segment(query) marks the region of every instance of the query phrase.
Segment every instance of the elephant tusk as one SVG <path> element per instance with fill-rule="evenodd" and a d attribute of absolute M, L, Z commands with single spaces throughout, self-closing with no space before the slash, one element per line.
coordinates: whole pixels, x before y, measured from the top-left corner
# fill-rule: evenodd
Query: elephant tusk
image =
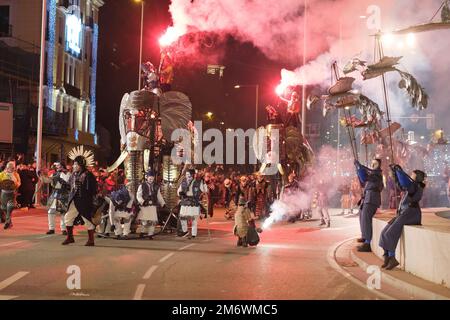
<path fill-rule="evenodd" d="M 116 161 L 113 165 L 107 168 L 107 172 L 109 173 L 115 170 L 116 169 L 121 165 L 128 155 L 128 151 L 124 150 Z"/>
<path fill-rule="evenodd" d="M 149 168 L 150 152 L 150 150 L 149 149 L 145 149 L 144 152 L 144 171 L 147 172 Z"/>

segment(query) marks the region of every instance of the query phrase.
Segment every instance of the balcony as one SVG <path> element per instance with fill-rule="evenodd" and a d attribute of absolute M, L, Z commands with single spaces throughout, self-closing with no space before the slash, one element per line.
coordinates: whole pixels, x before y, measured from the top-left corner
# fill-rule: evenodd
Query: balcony
<path fill-rule="evenodd" d="M 69 120 L 69 113 L 58 113 L 47 107 L 44 107 L 43 118 L 43 134 L 47 136 L 61 136 L 59 137 L 67 136 L 67 131 Z M 37 124 L 37 115 L 38 107 L 32 107 L 31 112 L 31 129 L 36 132 Z"/>
<path fill-rule="evenodd" d="M 64 86 L 65 90 L 67 94 L 78 99 L 82 98 L 81 97 L 81 90 L 78 88 L 67 83 L 65 83 Z"/>

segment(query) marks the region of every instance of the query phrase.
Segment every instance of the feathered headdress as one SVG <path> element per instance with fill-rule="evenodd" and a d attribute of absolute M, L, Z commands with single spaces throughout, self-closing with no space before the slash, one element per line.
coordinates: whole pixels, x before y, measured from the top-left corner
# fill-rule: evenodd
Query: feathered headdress
<path fill-rule="evenodd" d="M 76 161 L 77 162 L 81 165 L 88 167 L 94 165 L 94 155 L 92 151 L 90 150 L 84 150 L 84 146 L 82 144 L 81 146 L 75 147 L 69 152 L 68 156 L 72 161 Z"/>

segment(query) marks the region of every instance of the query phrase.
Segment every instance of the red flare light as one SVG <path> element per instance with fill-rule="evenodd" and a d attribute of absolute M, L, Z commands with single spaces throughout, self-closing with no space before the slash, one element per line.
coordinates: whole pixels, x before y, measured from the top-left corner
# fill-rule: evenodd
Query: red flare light
<path fill-rule="evenodd" d="M 179 31 L 173 27 L 169 27 L 164 34 L 160 37 L 159 42 L 160 46 L 163 47 L 169 46 L 173 43 L 178 40 L 178 38 L 182 35 L 180 31 Z"/>

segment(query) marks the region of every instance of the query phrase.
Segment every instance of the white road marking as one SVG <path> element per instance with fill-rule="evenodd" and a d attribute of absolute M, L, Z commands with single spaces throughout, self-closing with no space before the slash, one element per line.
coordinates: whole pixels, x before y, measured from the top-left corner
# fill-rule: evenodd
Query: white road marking
<path fill-rule="evenodd" d="M 1 282 L 0 283 L 0 290 L 2 290 L 9 286 L 15 282 L 19 280 L 28 274 L 30 273 L 28 272 L 27 272 L 22 271 L 18 272 L 14 275 L 8 278 Z"/>
<path fill-rule="evenodd" d="M 176 253 L 172 252 L 168 254 L 159 260 L 159 263 L 163 263 L 164 262 L 174 255 Z"/>
<path fill-rule="evenodd" d="M 48 235 L 44 236 L 38 237 L 35 239 L 42 239 L 51 237 L 54 235 Z"/>
<path fill-rule="evenodd" d="M 10 246 L 21 243 L 25 243 L 27 241 L 15 241 L 17 242 L 13 242 L 4 244 L 0 244 L 0 247 L 5 247 Z"/>
<path fill-rule="evenodd" d="M 154 265 L 150 267 L 143 277 L 144 280 L 146 280 L 150 278 L 153 273 L 158 267 L 157 265 Z"/>
<path fill-rule="evenodd" d="M 181 251 L 190 247 L 195 246 L 195 244 L 190 244 L 188 245 L 181 247 L 183 248 L 178 249 L 178 251 Z"/>
<path fill-rule="evenodd" d="M 133 300 L 142 300 L 142 298 L 145 288 L 146 285 L 144 284 L 139 284 L 137 287 Z"/>

